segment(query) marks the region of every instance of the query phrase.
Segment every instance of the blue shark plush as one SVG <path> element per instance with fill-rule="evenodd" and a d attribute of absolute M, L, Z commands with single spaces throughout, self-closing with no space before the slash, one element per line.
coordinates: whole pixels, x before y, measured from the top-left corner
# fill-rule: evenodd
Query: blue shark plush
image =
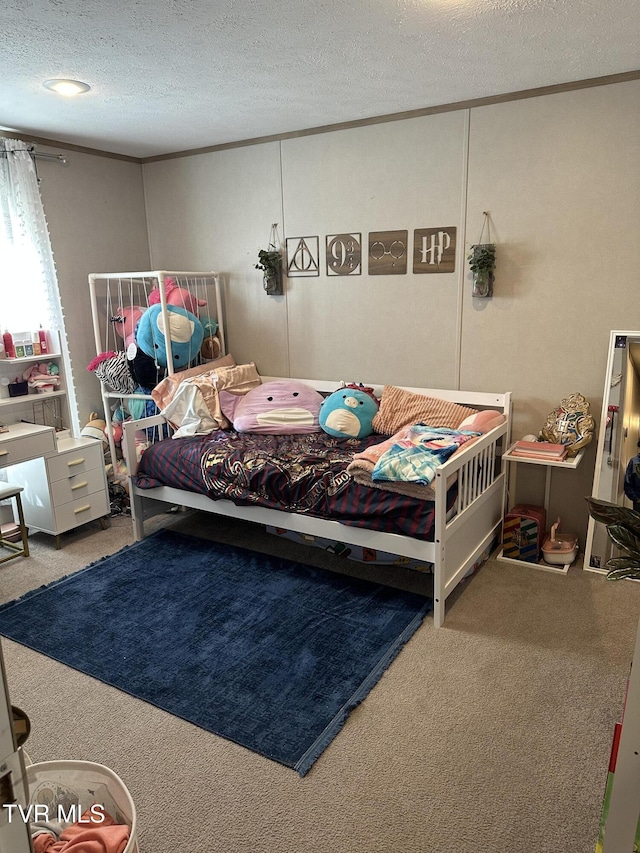
<path fill-rule="evenodd" d="M 203 341 L 204 331 L 201 321 L 189 311 L 179 306 L 168 305 L 167 309 L 174 371 L 188 368 L 197 358 Z M 138 347 L 162 367 L 167 367 L 166 331 L 164 327 L 161 304 L 153 304 L 142 314 L 135 331 L 135 339 Z"/>
<path fill-rule="evenodd" d="M 368 436 L 373 432 L 372 421 L 379 408 L 378 400 L 373 396 L 372 389 L 364 389 L 363 386 L 348 385 L 327 396 L 320 407 L 319 420 L 321 428 L 330 435 L 340 438 L 363 438 Z"/>

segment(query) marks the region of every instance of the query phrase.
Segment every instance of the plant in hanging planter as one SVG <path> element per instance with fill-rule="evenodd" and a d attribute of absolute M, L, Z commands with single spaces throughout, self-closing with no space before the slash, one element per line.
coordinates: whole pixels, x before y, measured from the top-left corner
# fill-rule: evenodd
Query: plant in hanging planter
<path fill-rule="evenodd" d="M 624 554 L 608 559 L 604 567 L 607 571 L 607 579 L 612 580 L 629 579 L 640 579 L 640 514 L 634 510 L 592 497 L 587 497 L 589 512 L 595 521 L 603 523 L 606 527 L 609 538 Z"/>
<path fill-rule="evenodd" d="M 467 258 L 471 270 L 473 274 L 473 296 L 484 297 L 492 296 L 493 292 L 494 272 L 495 268 L 496 244 L 494 243 L 481 244 L 471 245 L 471 250 Z"/>
<path fill-rule="evenodd" d="M 270 244 L 269 250 L 259 250 L 258 257 L 258 262 L 255 266 L 255 268 L 263 271 L 264 289 L 269 295 L 282 294 L 282 253 L 276 249 L 274 245 Z"/>
<path fill-rule="evenodd" d="M 276 275 L 281 269 L 282 254 L 278 251 L 274 250 L 260 250 L 258 254 L 259 263 L 255 265 L 255 269 L 261 269 L 264 273 L 265 277 L 270 277 Z"/>

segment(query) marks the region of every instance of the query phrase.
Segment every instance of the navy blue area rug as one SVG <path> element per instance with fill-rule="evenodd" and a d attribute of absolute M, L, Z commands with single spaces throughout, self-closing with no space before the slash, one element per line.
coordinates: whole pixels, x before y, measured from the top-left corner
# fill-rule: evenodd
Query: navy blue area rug
<path fill-rule="evenodd" d="M 279 558 L 170 531 L 162 531 L 0 608 L 0 634 L 286 766 L 304 775 L 339 731 L 350 711 L 363 700 L 431 608 L 430 599 Z"/>

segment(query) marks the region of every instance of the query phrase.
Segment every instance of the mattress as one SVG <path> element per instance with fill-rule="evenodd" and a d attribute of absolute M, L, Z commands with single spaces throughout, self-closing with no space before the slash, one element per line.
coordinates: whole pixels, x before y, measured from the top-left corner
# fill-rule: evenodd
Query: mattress
<path fill-rule="evenodd" d="M 240 506 L 261 506 L 289 512 L 302 513 L 355 526 L 432 541 L 435 513 L 433 501 L 423 500 L 357 484 L 345 470 L 355 454 L 384 438 L 376 434 L 363 439 L 337 439 L 323 432 L 304 435 L 266 435 L 218 430 L 207 435 L 164 440 L 154 444 L 144 452 L 134 481 L 142 490 L 165 486 L 208 495 L 212 500 L 227 499 Z M 448 508 L 455 501 L 455 486 L 448 492 Z"/>

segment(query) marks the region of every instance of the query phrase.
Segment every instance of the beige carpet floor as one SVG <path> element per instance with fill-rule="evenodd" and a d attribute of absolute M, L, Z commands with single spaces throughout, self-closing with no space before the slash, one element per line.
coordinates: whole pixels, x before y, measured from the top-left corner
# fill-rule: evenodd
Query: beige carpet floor
<path fill-rule="evenodd" d="M 32 760 L 81 759 L 103 763 L 117 772 L 131 791 L 138 812 L 140 853 L 464 853 L 590 853 L 594 849 L 614 723 L 620 716 L 640 612 L 640 585 L 632 582 L 613 583 L 573 566 L 565 577 L 491 560 L 453 595 L 444 628 L 436 631 L 429 617 L 304 779 L 288 769 L 7 640 L 2 641 L 11 701 L 28 712 L 33 727 L 26 748 Z M 32 556 L 0 566 L 0 599 L 5 602 L 131 543 L 130 520 L 120 517 L 105 531 L 95 523 L 63 536 L 61 550 L 43 533 L 31 536 Z M 160 524 L 328 567 L 356 571 L 355 565 L 326 553 L 281 541 L 250 525 L 195 513 L 159 517 Z M 415 573 L 395 572 L 392 582 L 425 591 L 429 581 Z"/>

